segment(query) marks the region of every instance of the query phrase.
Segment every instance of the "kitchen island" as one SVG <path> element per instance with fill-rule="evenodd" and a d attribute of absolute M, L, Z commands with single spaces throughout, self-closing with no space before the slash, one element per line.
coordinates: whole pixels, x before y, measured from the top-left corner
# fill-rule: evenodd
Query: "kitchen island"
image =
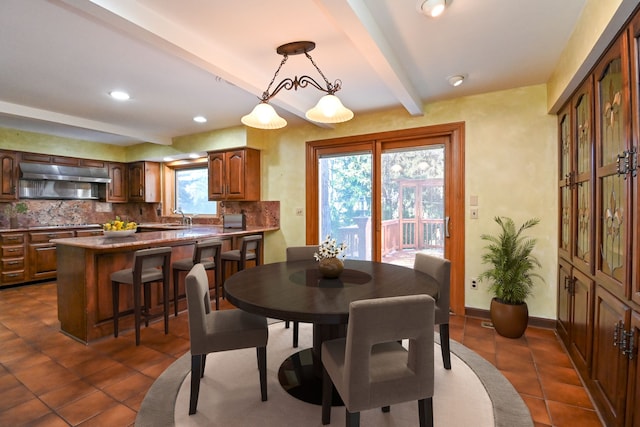
<path fill-rule="evenodd" d="M 112 272 L 132 267 L 133 254 L 136 250 L 154 247 L 167 246 L 172 247 L 172 261 L 192 256 L 195 242 L 207 238 L 219 238 L 223 244 L 223 251 L 236 248 L 238 239 L 246 235 L 261 234 L 279 229 L 275 227 L 248 226 L 244 229 L 225 229 L 219 226 L 203 226 L 195 225 L 191 227 L 176 227 L 177 229 L 136 233 L 128 237 L 109 238 L 100 236 L 55 239 L 57 260 L 57 278 L 58 312 L 62 332 L 82 342 L 87 343 L 113 334 L 113 323 L 112 294 L 110 276 Z M 163 302 L 160 284 L 151 284 L 151 313 L 162 313 L 162 304 L 174 302 Z M 133 310 L 133 293 L 130 287 L 120 290 L 120 311 Z M 119 322 L 121 330 L 133 329 L 133 315 L 120 317 Z M 186 307 L 184 296 L 184 283 L 181 279 L 179 294 L 179 307 Z"/>

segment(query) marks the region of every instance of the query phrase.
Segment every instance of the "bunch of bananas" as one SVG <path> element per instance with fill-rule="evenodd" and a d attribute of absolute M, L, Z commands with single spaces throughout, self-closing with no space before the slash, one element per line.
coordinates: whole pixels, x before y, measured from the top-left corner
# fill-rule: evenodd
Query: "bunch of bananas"
<path fill-rule="evenodd" d="M 132 221 L 123 220 L 117 215 L 115 219 L 103 224 L 103 231 L 118 231 L 135 230 L 137 227 L 137 223 Z"/>

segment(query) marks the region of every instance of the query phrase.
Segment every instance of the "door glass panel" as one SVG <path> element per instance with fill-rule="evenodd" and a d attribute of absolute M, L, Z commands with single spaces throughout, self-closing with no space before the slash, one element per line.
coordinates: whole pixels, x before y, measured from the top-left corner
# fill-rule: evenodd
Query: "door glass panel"
<path fill-rule="evenodd" d="M 371 153 L 364 153 L 358 154 L 350 153 L 345 155 L 341 155 L 319 158 L 319 219 L 320 241 L 329 235 L 336 240 L 346 244 L 346 258 L 351 259 L 372 260 L 372 237 L 370 215 L 371 209 L 372 157 Z"/>
<path fill-rule="evenodd" d="M 561 187 L 561 237 L 560 248 L 566 250 L 564 251 L 569 251 L 570 247 L 570 234 L 571 212 L 571 190 L 569 186 Z"/>
<path fill-rule="evenodd" d="M 381 195 L 382 217 L 381 231 L 382 261 L 390 263 L 412 267 L 416 252 L 424 252 L 444 257 L 445 218 L 444 211 L 444 145 L 439 144 L 424 147 L 384 151 L 382 155 L 382 182 Z"/>
<path fill-rule="evenodd" d="M 570 148 L 569 118 L 569 114 L 564 114 L 560 122 L 561 153 L 561 171 L 560 175 L 562 179 L 566 178 L 571 172 L 570 153 L 571 146 Z"/>

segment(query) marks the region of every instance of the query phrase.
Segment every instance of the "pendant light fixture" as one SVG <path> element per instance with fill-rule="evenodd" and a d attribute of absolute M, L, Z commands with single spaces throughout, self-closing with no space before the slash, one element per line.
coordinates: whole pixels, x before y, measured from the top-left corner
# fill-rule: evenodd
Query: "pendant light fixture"
<path fill-rule="evenodd" d="M 327 93 L 318 102 L 316 106 L 307 111 L 305 115 L 309 120 L 320 123 L 338 123 L 347 121 L 353 118 L 353 112 L 344 106 L 335 93 L 341 89 L 341 80 L 330 83 L 309 54 L 315 47 L 315 43 L 310 41 L 296 41 L 279 46 L 276 50 L 283 58 L 266 90 L 261 96 L 259 104 L 253 109 L 251 113 L 242 117 L 241 122 L 248 126 L 263 129 L 278 129 L 287 125 L 286 120 L 279 116 L 273 107 L 269 104 L 269 100 L 283 89 L 287 90 L 305 88 L 310 85 L 321 91 Z M 326 88 L 308 75 L 303 75 L 302 77 L 286 78 L 279 82 L 272 91 L 270 91 L 278 74 L 290 55 L 297 55 L 304 54 L 323 78 Z"/>

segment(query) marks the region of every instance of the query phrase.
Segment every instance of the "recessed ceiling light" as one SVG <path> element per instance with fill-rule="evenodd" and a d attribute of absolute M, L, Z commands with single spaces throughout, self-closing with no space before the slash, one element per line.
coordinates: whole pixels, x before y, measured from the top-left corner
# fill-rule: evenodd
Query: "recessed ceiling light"
<path fill-rule="evenodd" d="M 207 121 L 207 119 L 203 116 L 195 116 L 192 120 L 198 123 L 206 123 Z"/>
<path fill-rule="evenodd" d="M 431 17 L 437 17 L 441 15 L 444 11 L 446 7 L 450 5 L 453 0 L 418 0 L 416 6 L 418 12 Z"/>
<path fill-rule="evenodd" d="M 115 90 L 108 93 L 113 98 L 117 100 L 122 100 L 122 101 L 130 99 L 130 95 L 126 92 L 118 90 Z"/>
<path fill-rule="evenodd" d="M 455 87 L 460 86 L 464 81 L 465 77 L 462 75 L 455 75 L 447 78 L 449 84 Z"/>
<path fill-rule="evenodd" d="M 190 158 L 195 159 L 199 158 L 202 156 L 198 153 L 190 153 L 189 156 Z"/>
<path fill-rule="evenodd" d="M 168 157 L 164 157 L 163 160 L 165 162 L 170 162 L 174 160 L 172 157 L 166 156 Z"/>

